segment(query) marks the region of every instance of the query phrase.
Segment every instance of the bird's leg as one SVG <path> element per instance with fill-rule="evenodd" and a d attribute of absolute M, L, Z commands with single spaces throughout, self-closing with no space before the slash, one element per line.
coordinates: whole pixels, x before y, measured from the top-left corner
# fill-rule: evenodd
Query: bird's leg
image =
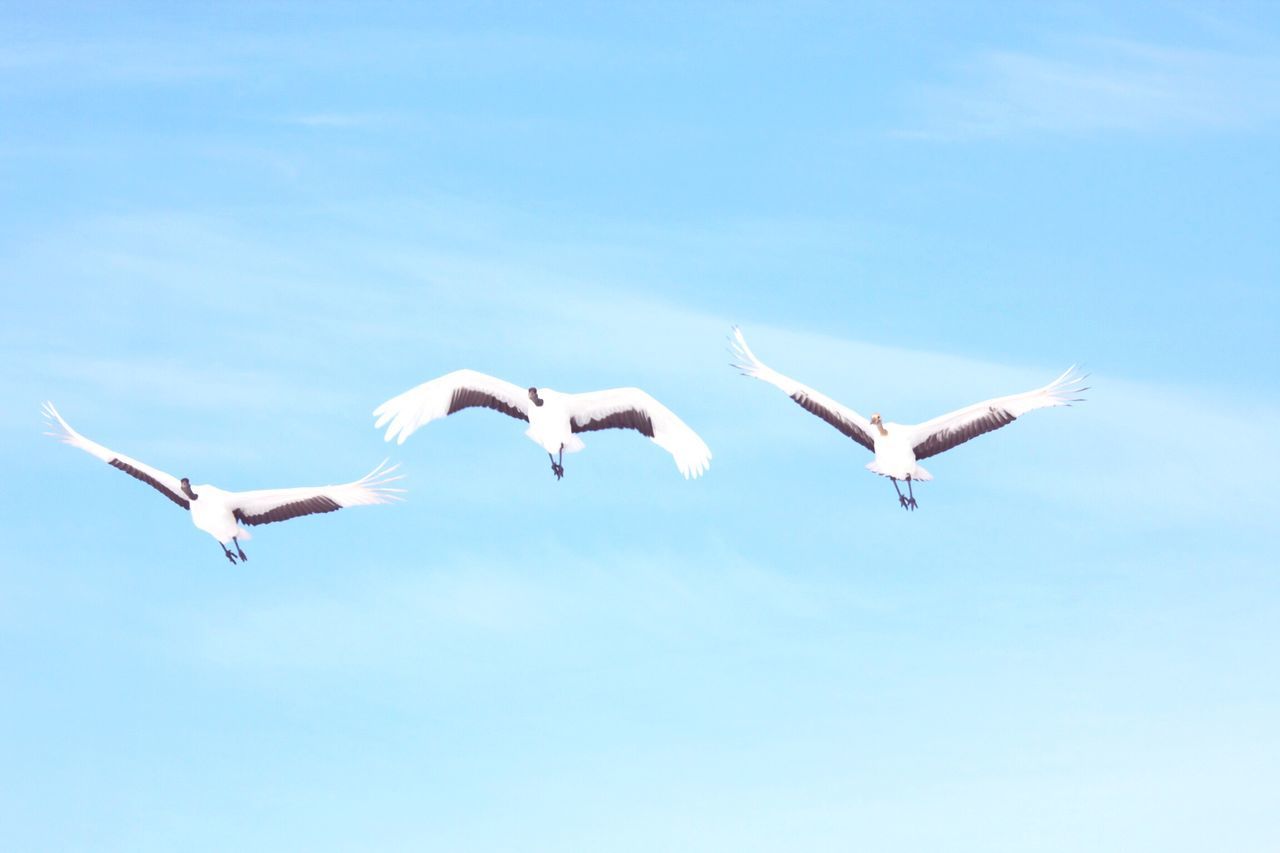
<path fill-rule="evenodd" d="M 909 506 L 907 498 L 901 494 L 898 484 L 897 478 L 890 478 L 896 491 L 900 502 L 900 506 L 905 509 L 909 509 Z"/>
<path fill-rule="evenodd" d="M 565 444 L 561 443 L 558 456 L 558 477 L 562 478 L 564 475 L 563 459 L 564 445 Z"/>
<path fill-rule="evenodd" d="M 233 542 L 236 546 L 236 550 L 241 561 L 247 561 L 247 555 L 243 551 L 241 547 L 238 542 L 238 537 L 233 537 Z"/>
<path fill-rule="evenodd" d="M 237 562 L 235 556 L 231 552 L 224 544 L 219 541 L 219 544 L 228 560 L 234 565 Z"/>
<path fill-rule="evenodd" d="M 548 453 L 553 473 L 558 481 L 563 477 L 563 468 L 556 461 L 555 456 L 550 453 Z"/>
<path fill-rule="evenodd" d="M 912 478 L 909 474 L 906 479 L 908 485 L 909 493 L 907 504 L 912 511 L 918 507 L 916 499 L 914 498 L 912 486 Z"/>

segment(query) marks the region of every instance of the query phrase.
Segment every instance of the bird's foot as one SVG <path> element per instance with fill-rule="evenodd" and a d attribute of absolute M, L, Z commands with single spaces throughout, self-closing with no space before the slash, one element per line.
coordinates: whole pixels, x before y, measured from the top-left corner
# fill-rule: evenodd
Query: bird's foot
<path fill-rule="evenodd" d="M 909 500 L 906 496 L 899 495 L 900 506 L 905 509 L 910 509 L 913 502 Z"/>
<path fill-rule="evenodd" d="M 237 548 L 237 550 L 240 561 L 247 561 L 248 559 L 247 555 L 246 555 L 241 548 Z"/>
<path fill-rule="evenodd" d="M 564 467 L 562 465 L 553 463 L 552 468 L 553 473 L 558 481 L 563 478 L 565 473 Z"/>
<path fill-rule="evenodd" d="M 909 497 L 907 500 L 907 506 L 910 510 L 914 511 L 918 507 L 918 503 L 914 497 Z"/>
<path fill-rule="evenodd" d="M 224 550 L 224 554 L 230 562 L 234 565 L 238 562 L 235 557 L 229 550 Z"/>

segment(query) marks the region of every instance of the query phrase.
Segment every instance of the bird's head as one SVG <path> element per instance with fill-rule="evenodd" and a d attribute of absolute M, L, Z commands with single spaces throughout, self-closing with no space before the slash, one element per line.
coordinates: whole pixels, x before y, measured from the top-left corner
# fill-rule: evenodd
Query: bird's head
<path fill-rule="evenodd" d="M 539 397 L 537 387 L 530 387 L 528 390 L 528 397 L 534 402 L 535 406 L 541 407 L 545 402 Z"/>
<path fill-rule="evenodd" d="M 887 435 L 888 433 L 883 425 L 882 416 L 878 413 L 873 413 L 870 418 L 870 423 L 876 427 L 881 435 Z"/>
<path fill-rule="evenodd" d="M 188 478 L 185 477 L 181 479 L 181 488 L 184 494 L 191 500 L 197 500 L 198 496 L 192 489 Z"/>

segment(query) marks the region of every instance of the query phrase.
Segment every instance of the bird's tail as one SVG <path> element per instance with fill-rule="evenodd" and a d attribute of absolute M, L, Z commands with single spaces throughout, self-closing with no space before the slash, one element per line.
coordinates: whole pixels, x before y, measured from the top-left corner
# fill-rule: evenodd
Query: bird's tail
<path fill-rule="evenodd" d="M 933 479 L 931 473 L 917 463 L 908 471 L 895 467 L 886 468 L 881 466 L 880 460 L 874 460 L 865 466 L 870 471 L 881 476 L 902 480 L 906 479 L 908 472 L 912 481 L 928 481 Z"/>

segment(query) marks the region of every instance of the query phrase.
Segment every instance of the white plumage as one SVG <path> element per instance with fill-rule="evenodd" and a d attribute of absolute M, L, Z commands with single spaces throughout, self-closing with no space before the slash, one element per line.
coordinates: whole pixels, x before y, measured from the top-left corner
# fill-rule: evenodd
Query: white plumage
<path fill-rule="evenodd" d="M 525 434 L 549 453 L 557 480 L 563 476 L 563 453 L 580 451 L 585 446 L 578 433 L 612 428 L 636 430 L 670 453 L 684 478 L 696 478 L 709 468 L 711 453 L 704 441 L 676 415 L 649 394 L 637 388 L 620 388 L 574 394 L 536 387 L 525 389 L 506 381 L 465 368 L 433 379 L 386 401 L 375 410 L 375 428 L 387 427 L 385 440 L 403 443 L 409 435 L 425 424 L 470 407 L 489 408 L 530 424 Z"/>
<path fill-rule="evenodd" d="M 1031 391 L 986 400 L 916 425 L 885 422 L 875 413 L 869 419 L 817 391 L 766 366 L 750 350 L 740 329 L 734 326 L 729 346 L 736 358 L 735 366 L 744 374 L 776 386 L 804 408 L 875 454 L 875 459 L 866 466 L 872 472 L 891 478 L 903 508 L 914 509 L 917 505 L 911 486 L 912 481 L 933 479 L 917 461 L 941 453 L 980 435 L 1007 425 L 1020 416 L 1035 409 L 1068 405 L 1081 399 L 1076 395 L 1088 389 L 1081 384 L 1085 378 L 1072 367 L 1048 385 Z M 900 479 L 908 483 L 908 496 L 902 496 L 897 484 Z"/>
<path fill-rule="evenodd" d="M 387 466 L 385 461 L 363 478 L 350 483 L 315 487 L 271 489 L 236 492 L 223 490 L 211 485 L 191 485 L 187 478 L 179 478 L 130 457 L 115 452 L 81 435 L 62 418 L 52 403 L 46 402 L 42 408 L 50 429 L 47 434 L 84 451 L 151 486 L 180 507 L 189 510 L 193 525 L 217 539 L 229 561 L 248 560 L 238 542 L 252 538 L 243 525 L 252 526 L 276 522 L 311 514 L 332 512 L 350 506 L 381 504 L 396 500 L 403 489 L 388 487 L 389 483 L 403 478 L 392 475 L 397 466 Z M 229 543 L 236 546 L 235 555 L 228 548 Z"/>

